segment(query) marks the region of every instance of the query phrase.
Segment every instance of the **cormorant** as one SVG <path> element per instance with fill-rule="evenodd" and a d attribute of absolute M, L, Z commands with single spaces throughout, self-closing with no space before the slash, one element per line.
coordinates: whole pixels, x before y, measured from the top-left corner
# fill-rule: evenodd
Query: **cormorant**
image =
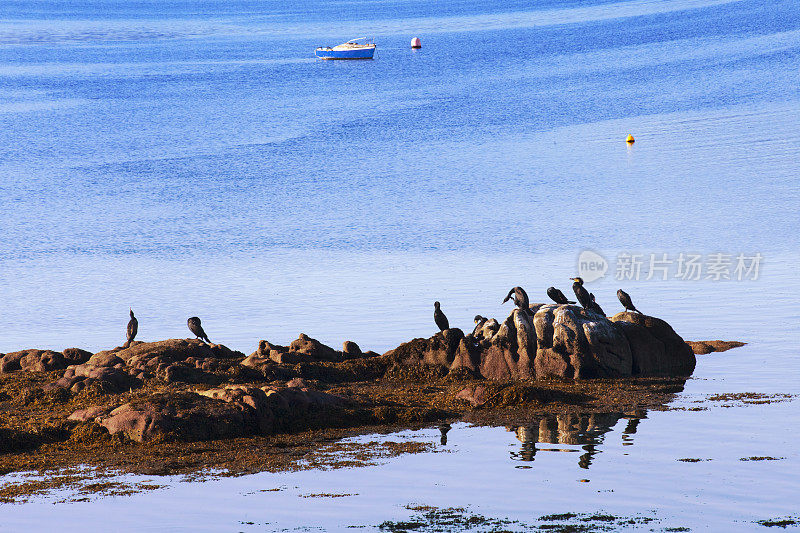
<path fill-rule="evenodd" d="M 437 301 L 433 303 L 435 307 L 434 316 L 434 320 L 438 328 L 442 331 L 449 329 L 449 322 L 447 318 L 440 308 L 440 302 Z"/>
<path fill-rule="evenodd" d="M 513 297 L 514 303 L 517 306 L 521 308 L 529 308 L 529 299 L 527 294 L 522 287 L 517 286 L 512 288 L 502 302 L 503 304 Z"/>
<path fill-rule="evenodd" d="M 589 295 L 591 300 L 591 304 L 589 308 L 590 309 L 595 311 L 605 316 L 605 314 L 602 308 L 596 303 L 594 294 L 593 293 L 589 293 Z"/>
<path fill-rule="evenodd" d="M 590 309 L 592 306 L 592 300 L 590 296 L 588 291 L 583 287 L 583 280 L 579 277 L 574 278 L 570 278 L 574 281 L 573 286 L 573 290 L 576 296 L 577 301 L 586 309 Z"/>
<path fill-rule="evenodd" d="M 488 319 L 487 318 L 480 315 L 476 315 L 474 319 L 475 324 L 476 324 L 474 328 L 472 333 L 473 337 L 477 336 L 478 332 L 481 330 Z"/>
<path fill-rule="evenodd" d="M 209 344 L 211 344 L 209 339 L 202 327 L 200 318 L 196 317 L 190 317 L 187 322 L 190 330 L 196 337 L 204 341 Z"/>
<path fill-rule="evenodd" d="M 630 297 L 628 293 L 627 293 L 620 288 L 617 292 L 617 296 L 622 305 L 625 307 L 626 313 L 629 309 L 641 314 L 639 310 L 635 308 Z"/>
<path fill-rule="evenodd" d="M 556 303 L 563 305 L 566 304 L 572 304 L 577 303 L 573 301 L 569 301 L 563 293 L 558 289 L 554 287 L 549 287 L 546 292 L 549 297 Z"/>
<path fill-rule="evenodd" d="M 129 347 L 135 338 L 138 332 L 138 321 L 134 315 L 134 313 L 130 307 L 129 309 L 130 319 L 127 326 L 127 341 L 125 347 Z"/>
<path fill-rule="evenodd" d="M 513 297 L 514 302 L 517 307 L 526 311 L 530 314 L 533 314 L 530 308 L 529 299 L 527 294 L 522 287 L 516 286 L 510 290 L 508 294 L 501 303 L 505 303 L 506 302 Z"/>

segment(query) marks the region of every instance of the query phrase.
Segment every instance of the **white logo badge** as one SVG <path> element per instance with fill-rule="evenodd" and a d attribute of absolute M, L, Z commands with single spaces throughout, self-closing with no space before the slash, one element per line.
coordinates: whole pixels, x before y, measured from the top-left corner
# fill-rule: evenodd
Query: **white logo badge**
<path fill-rule="evenodd" d="M 586 282 L 591 282 L 604 277 L 608 269 L 608 263 L 604 257 L 590 250 L 583 250 L 578 257 L 578 275 Z"/>

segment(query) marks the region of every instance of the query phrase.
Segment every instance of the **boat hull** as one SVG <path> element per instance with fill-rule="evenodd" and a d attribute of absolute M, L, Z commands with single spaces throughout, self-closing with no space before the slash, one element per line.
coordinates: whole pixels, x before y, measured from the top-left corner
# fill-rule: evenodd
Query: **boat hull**
<path fill-rule="evenodd" d="M 367 47 L 363 48 L 346 50 L 338 50 L 327 48 L 319 48 L 315 50 L 315 56 L 318 58 L 328 60 L 344 60 L 367 59 L 373 59 L 375 51 L 375 47 Z"/>

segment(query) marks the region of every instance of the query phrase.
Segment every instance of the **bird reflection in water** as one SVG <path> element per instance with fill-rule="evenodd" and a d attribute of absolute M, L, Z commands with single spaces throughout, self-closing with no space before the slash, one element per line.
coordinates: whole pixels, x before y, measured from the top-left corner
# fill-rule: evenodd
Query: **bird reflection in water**
<path fill-rule="evenodd" d="M 437 426 L 440 431 L 440 445 L 447 445 L 447 434 L 451 428 L 451 425 L 448 423 L 442 423 Z"/>
<path fill-rule="evenodd" d="M 537 451 L 572 452 L 581 452 L 577 449 L 569 448 L 537 447 L 537 444 L 554 444 L 579 445 L 583 451 L 578 460 L 578 467 L 585 469 L 589 469 L 595 455 L 600 452 L 599 447 L 604 441 L 605 435 L 622 419 L 627 419 L 626 427 L 622 432 L 623 445 L 633 445 L 632 435 L 636 433 L 639 422 L 646 417 L 646 411 L 638 410 L 633 412 L 623 413 L 608 413 L 552 415 L 539 417 L 531 425 L 507 427 L 508 431 L 514 431 L 517 438 L 522 444 L 520 449 L 510 453 L 511 459 L 517 461 L 534 461 Z"/>

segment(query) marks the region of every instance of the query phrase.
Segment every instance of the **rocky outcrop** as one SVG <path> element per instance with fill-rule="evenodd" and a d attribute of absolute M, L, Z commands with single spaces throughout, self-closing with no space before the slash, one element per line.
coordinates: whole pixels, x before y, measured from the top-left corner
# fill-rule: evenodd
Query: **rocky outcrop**
<path fill-rule="evenodd" d="M 364 355 L 361 349 L 358 344 L 352 341 L 344 341 L 343 345 L 342 354 L 347 358 L 356 358 L 361 357 Z"/>
<path fill-rule="evenodd" d="M 10 353 L 4 355 L 0 354 L 0 374 L 22 370 L 23 371 L 48 371 L 65 369 L 68 365 L 75 364 L 80 364 L 86 362 L 91 354 L 87 351 L 76 348 L 67 348 L 62 352 L 58 352 L 50 350 L 29 349 Z"/>
<path fill-rule="evenodd" d="M 95 386 L 103 392 L 113 394 L 131 390 L 141 386 L 141 381 L 121 368 L 96 366 L 88 364 L 70 366 L 59 380 L 46 386 L 46 390 L 61 388 L 77 393 L 90 386 Z"/>
<path fill-rule="evenodd" d="M 463 331 L 457 328 L 452 328 L 440 332 L 428 339 L 417 338 L 383 354 L 382 359 L 391 365 L 404 366 L 424 365 L 429 366 L 442 367 L 450 371 L 458 369 L 465 369 L 472 372 L 478 372 L 480 364 L 478 353 L 471 335 L 465 337 Z"/>
<path fill-rule="evenodd" d="M 531 379 L 535 378 L 534 361 L 537 350 L 537 344 L 531 315 L 519 309 L 514 309 L 507 319 L 502 323 L 494 335 L 490 337 L 486 334 L 479 345 L 479 368 L 481 375 L 487 378 L 498 380 L 521 379 Z"/>
<path fill-rule="evenodd" d="M 96 420 L 112 434 L 121 433 L 138 442 L 154 439 L 203 440 L 258 434 L 269 434 L 286 429 L 307 419 L 313 413 L 317 414 L 346 407 L 349 402 L 341 397 L 314 390 L 305 386 L 283 387 L 251 387 L 243 385 L 233 385 L 202 391 L 152 395 L 143 401 L 124 404 Z"/>
<path fill-rule="evenodd" d="M 77 348 L 67 348 L 62 351 L 62 354 L 68 366 L 73 365 L 83 364 L 87 362 L 92 355 L 92 353 L 88 351 Z"/>
<path fill-rule="evenodd" d="M 216 381 L 212 373 L 238 366 L 237 360 L 244 356 L 239 352 L 233 351 L 222 345 L 209 345 L 195 339 L 170 339 L 168 340 L 148 343 L 136 342 L 127 348 L 119 347 L 113 350 L 102 351 L 90 356 L 88 352 L 66 352 L 72 361 L 84 360 L 84 364 L 74 364 L 67 367 L 62 378 L 48 385 L 47 389 L 62 388 L 78 392 L 92 385 L 104 393 L 117 393 L 138 388 L 144 379 L 155 378 L 168 382 L 207 383 Z M 40 361 L 44 356 L 38 356 Z"/>
<path fill-rule="evenodd" d="M 533 304 L 529 313 L 516 308 L 502 324 L 490 319 L 472 335 L 465 335 L 455 327 L 425 339 L 419 338 L 403 344 L 382 356 L 389 364 L 397 366 L 421 365 L 437 367 L 449 372 L 462 368 L 468 369 L 485 378 L 496 380 L 522 380 L 554 377 L 570 379 L 611 378 L 639 375 L 668 375 L 681 376 L 691 374 L 695 363 L 694 356 L 686 344 L 667 323 L 659 319 L 635 313 L 621 313 L 610 319 L 599 313 L 574 305 Z"/>
<path fill-rule="evenodd" d="M 226 360 L 242 358 L 245 354 L 231 350 L 223 345 L 213 344 L 208 344 L 196 339 L 169 339 L 162 341 L 143 343 L 134 343 L 131 347 L 100 352 L 93 355 L 89 362 L 98 366 L 110 366 L 110 361 L 116 358 L 121 359 L 127 366 L 143 368 L 154 364 L 167 363 L 173 363 L 190 359 L 197 360 Z"/>
<path fill-rule="evenodd" d="M 696 363 L 696 358 L 691 349 L 669 324 L 660 319 L 638 313 L 628 312 L 622 312 L 615 315 L 610 319 L 618 329 L 622 331 L 629 343 L 633 357 L 633 374 L 645 376 L 650 375 L 662 375 L 681 376 L 690 375 L 694 370 Z"/>
<path fill-rule="evenodd" d="M 477 407 L 486 403 L 487 399 L 488 388 L 484 385 L 471 385 L 463 389 L 456 394 L 455 398 L 466 401 L 473 407 Z"/>
<path fill-rule="evenodd" d="M 601 314 L 573 305 L 553 305 L 541 305 L 534 318 L 538 348 L 535 361 L 536 377 L 557 377 L 577 379 L 631 376 L 633 364 L 630 346 L 623 333 Z"/>
<path fill-rule="evenodd" d="M 92 421 L 108 413 L 111 409 L 105 406 L 96 405 L 83 409 L 77 410 L 68 416 L 67 420 L 82 422 Z"/>
<path fill-rule="evenodd" d="M 302 363 L 327 362 L 341 362 L 351 359 L 378 356 L 373 352 L 363 352 L 355 342 L 349 341 L 343 342 L 343 351 L 337 351 L 330 347 L 323 344 L 319 341 L 301 333 L 297 339 L 291 342 L 289 346 L 276 345 L 261 339 L 257 350 L 251 354 L 241 362 L 243 366 L 257 370 L 267 377 L 275 373 L 275 364 L 284 365 L 294 365 Z"/>
<path fill-rule="evenodd" d="M 710 340 L 708 341 L 685 341 L 696 355 L 704 355 L 715 352 L 722 352 L 734 348 L 743 346 L 748 343 L 737 341 Z"/>

